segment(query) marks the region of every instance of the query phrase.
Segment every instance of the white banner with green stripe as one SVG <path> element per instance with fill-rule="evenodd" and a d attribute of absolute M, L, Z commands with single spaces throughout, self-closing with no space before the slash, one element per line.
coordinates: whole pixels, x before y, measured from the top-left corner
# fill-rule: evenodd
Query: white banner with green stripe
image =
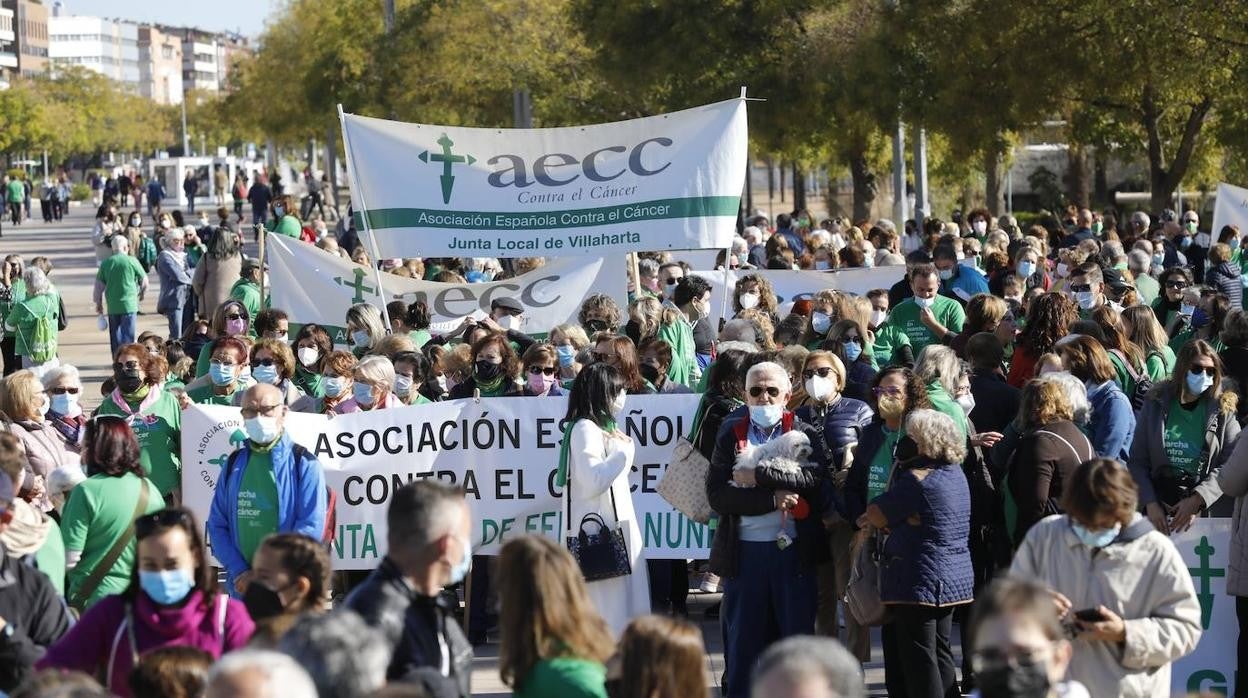
<path fill-rule="evenodd" d="M 747 131 L 745 100 L 735 99 L 678 112 L 601 125 L 538 129 L 486 129 L 412 124 L 346 114 L 341 117 L 358 228 L 363 236 L 371 231 L 383 258 L 423 256 L 583 256 L 646 250 L 727 248 L 733 236 L 746 167 Z"/>
<path fill-rule="evenodd" d="M 420 300 L 426 302 L 431 315 L 431 330 L 437 334 L 455 329 L 465 317 L 481 318 L 489 313 L 493 299 L 512 296 L 525 308 L 520 331 L 541 334 L 564 322 L 576 322 L 581 303 L 587 296 L 601 292 L 612 297 L 623 308 L 626 304 L 626 276 L 622 265 L 599 259 L 555 259 L 536 270 L 507 280 L 487 283 L 441 283 L 401 277 L 390 273 L 381 273 L 385 301 L 400 300 L 410 303 Z M 353 304 L 365 302 L 381 306 L 375 271 L 301 241 L 273 234 L 266 238 L 266 257 L 269 267 L 272 307 L 285 309 L 292 323 L 325 325 L 334 334 L 335 343 L 345 344 L 345 314 Z"/>

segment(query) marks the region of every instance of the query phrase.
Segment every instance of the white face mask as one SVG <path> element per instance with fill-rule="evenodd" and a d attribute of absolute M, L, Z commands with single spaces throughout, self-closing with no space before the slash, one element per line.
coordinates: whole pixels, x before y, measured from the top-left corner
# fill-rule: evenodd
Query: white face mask
<path fill-rule="evenodd" d="M 738 300 L 741 308 L 745 310 L 751 309 L 757 307 L 760 301 L 760 297 L 758 293 L 744 293 L 739 296 Z"/>
<path fill-rule="evenodd" d="M 518 329 L 521 324 L 521 319 L 519 316 L 505 315 L 496 321 L 504 330 L 511 330 Z"/>
<path fill-rule="evenodd" d="M 319 350 L 314 347 L 303 347 L 298 349 L 297 356 L 300 364 L 306 367 L 310 367 L 314 365 L 319 358 Z"/>
<path fill-rule="evenodd" d="M 975 408 L 975 400 L 972 394 L 968 394 L 957 397 L 956 400 L 957 404 L 962 408 L 964 414 L 969 415 L 971 411 Z"/>
<path fill-rule="evenodd" d="M 413 378 L 405 375 L 396 375 L 395 384 L 395 393 L 402 398 L 407 398 L 410 393 L 413 386 Z"/>
<path fill-rule="evenodd" d="M 883 310 L 873 310 L 870 317 L 870 324 L 875 327 L 879 327 L 886 321 L 888 313 Z"/>
<path fill-rule="evenodd" d="M 624 408 L 627 395 L 625 391 L 621 391 L 612 402 L 610 408 L 612 416 L 618 420 L 619 415 L 622 414 Z"/>
<path fill-rule="evenodd" d="M 986 221 L 977 220 L 972 223 L 972 228 L 974 232 L 978 235 L 984 235 L 987 229 L 987 225 Z"/>
<path fill-rule="evenodd" d="M 922 309 L 930 309 L 934 304 L 935 298 L 922 298 L 915 296 L 913 300 L 918 307 Z"/>
<path fill-rule="evenodd" d="M 822 377 L 815 375 L 805 382 L 806 391 L 809 396 L 817 401 L 822 402 L 831 397 L 834 392 L 835 381 L 830 377 Z"/>

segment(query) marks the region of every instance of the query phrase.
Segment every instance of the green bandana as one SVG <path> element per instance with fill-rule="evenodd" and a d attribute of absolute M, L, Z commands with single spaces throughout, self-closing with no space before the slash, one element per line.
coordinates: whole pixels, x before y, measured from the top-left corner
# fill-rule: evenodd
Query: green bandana
<path fill-rule="evenodd" d="M 564 431 L 562 442 L 558 468 L 555 483 L 557 486 L 564 487 L 567 482 L 568 463 L 570 451 L 570 441 L 571 433 L 576 423 L 581 420 L 568 423 Z M 608 419 L 605 424 L 599 427 L 606 433 L 617 430 L 617 422 L 613 419 Z"/>
<path fill-rule="evenodd" d="M 133 393 L 123 394 L 122 397 L 129 402 L 141 402 L 149 394 L 151 386 L 146 384 L 145 384 Z"/>

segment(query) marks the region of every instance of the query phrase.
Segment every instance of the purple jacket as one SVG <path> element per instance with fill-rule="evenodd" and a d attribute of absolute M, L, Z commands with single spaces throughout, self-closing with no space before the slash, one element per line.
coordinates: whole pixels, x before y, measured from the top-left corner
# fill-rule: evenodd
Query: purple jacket
<path fill-rule="evenodd" d="M 139 655 L 166 646 L 188 646 L 205 651 L 215 659 L 230 651 L 244 647 L 254 633 L 255 625 L 241 601 L 219 595 L 205 608 L 201 591 L 194 590 L 183 607 L 161 607 L 150 600 L 145 593 L 138 592 L 131 614 L 134 624 L 134 641 Z M 91 675 L 103 673 L 108 683 L 106 687 L 118 696 L 130 697 L 128 676 L 135 663 L 131 644 L 126 609 L 129 599 L 122 595 L 111 595 L 92 606 L 60 640 L 52 646 L 37 664 L 38 669 L 51 667 L 82 671 Z"/>

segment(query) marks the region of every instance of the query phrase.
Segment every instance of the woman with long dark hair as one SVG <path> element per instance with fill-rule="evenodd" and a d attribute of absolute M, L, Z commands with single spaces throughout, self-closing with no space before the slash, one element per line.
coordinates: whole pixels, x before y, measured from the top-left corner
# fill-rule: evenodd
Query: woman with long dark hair
<path fill-rule="evenodd" d="M 631 567 L 631 574 L 588 583 L 589 596 L 604 613 L 614 635 L 619 635 L 631 618 L 650 612 L 650 594 L 647 570 L 642 557 L 643 541 L 630 490 L 629 475 L 634 460 L 635 446 L 618 421 L 622 417 L 627 391 L 619 371 L 604 363 L 596 363 L 579 372 L 571 390 L 556 485 L 563 488 L 562 509 L 565 513 L 565 530 L 578 531 L 584 516 L 598 514 L 609 528 L 621 527 L 624 531 Z"/>
<path fill-rule="evenodd" d="M 38 668 L 53 667 L 103 676 L 105 688 L 120 696 L 131 696 L 127 678 L 143 654 L 162 647 L 185 646 L 203 650 L 215 658 L 246 645 L 255 627 L 243 603 L 218 591 L 213 568 L 208 565 L 202 528 L 188 509 L 169 507 L 137 518 L 134 522 L 134 535 L 137 540 L 137 563 L 133 565 L 129 586 L 124 592 L 103 598 L 82 616 L 70 632 L 57 642 L 37 664 Z"/>
<path fill-rule="evenodd" d="M 1043 294 L 1031 301 L 1024 328 L 1019 336 L 1007 376 L 1007 383 L 1019 389 L 1034 375 L 1035 363 L 1040 356 L 1051 351 L 1056 342 L 1068 334 L 1070 326 L 1078 319 L 1077 307 L 1071 298 L 1060 293 L 1051 292 Z"/>

